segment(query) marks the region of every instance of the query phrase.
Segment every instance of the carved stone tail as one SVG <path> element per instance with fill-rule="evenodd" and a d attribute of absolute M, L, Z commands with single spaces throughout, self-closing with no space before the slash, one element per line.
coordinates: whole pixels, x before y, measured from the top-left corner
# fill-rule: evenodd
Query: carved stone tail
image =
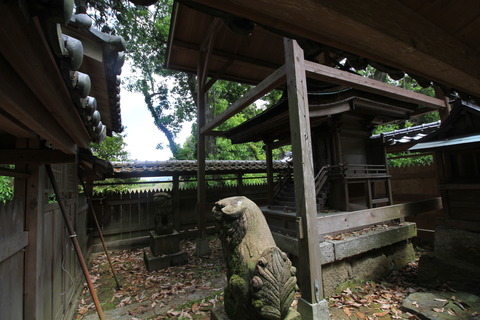
<path fill-rule="evenodd" d="M 253 304 L 262 317 L 268 319 L 284 319 L 288 312 L 294 297 L 296 284 L 295 269 L 286 255 L 278 247 L 271 247 L 262 252 L 260 259 L 257 263 L 253 278 L 252 277 L 253 295 L 254 299 Z"/>

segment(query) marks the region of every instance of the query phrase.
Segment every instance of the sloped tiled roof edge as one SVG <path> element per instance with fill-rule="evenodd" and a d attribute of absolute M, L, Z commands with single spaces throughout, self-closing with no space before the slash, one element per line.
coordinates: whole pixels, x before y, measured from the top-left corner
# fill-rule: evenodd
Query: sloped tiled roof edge
<path fill-rule="evenodd" d="M 153 175 L 168 175 L 176 173 L 180 174 L 197 173 L 197 160 L 170 160 L 168 161 L 146 161 L 126 163 L 113 163 L 114 176 L 118 176 L 124 174 L 137 174 L 140 176 L 144 176 L 150 173 Z M 267 166 L 266 161 L 248 160 L 206 160 L 206 174 L 222 172 L 224 173 L 231 172 L 242 172 L 246 173 L 253 172 L 266 172 Z M 273 162 L 273 167 L 275 171 L 280 171 L 289 169 L 290 165 L 285 161 L 277 160 Z"/>

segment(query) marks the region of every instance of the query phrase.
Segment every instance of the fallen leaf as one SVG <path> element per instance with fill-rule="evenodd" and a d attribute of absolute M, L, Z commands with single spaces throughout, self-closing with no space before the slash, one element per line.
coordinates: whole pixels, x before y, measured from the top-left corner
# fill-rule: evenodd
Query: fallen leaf
<path fill-rule="evenodd" d="M 351 310 L 350 312 L 349 308 L 343 308 L 343 312 L 348 316 L 351 317 L 352 315 Z"/>
<path fill-rule="evenodd" d="M 387 311 L 376 313 L 373 314 L 378 317 L 382 317 L 388 314 L 389 314 L 390 311 L 388 309 Z"/>
<path fill-rule="evenodd" d="M 439 313 L 443 313 L 444 312 L 444 308 L 432 308 L 433 311 Z"/>
<path fill-rule="evenodd" d="M 199 309 L 199 305 L 198 303 L 194 303 L 191 308 L 192 312 L 196 313 Z"/>
<path fill-rule="evenodd" d="M 366 316 L 362 313 L 359 311 L 358 312 L 357 310 L 356 315 L 362 319 L 366 319 Z"/>

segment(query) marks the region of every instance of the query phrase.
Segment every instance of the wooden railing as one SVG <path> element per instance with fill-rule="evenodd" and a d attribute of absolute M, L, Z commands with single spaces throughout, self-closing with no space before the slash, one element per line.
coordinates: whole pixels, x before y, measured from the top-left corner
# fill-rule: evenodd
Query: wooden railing
<path fill-rule="evenodd" d="M 387 167 L 384 165 L 379 165 L 357 164 L 346 164 L 342 167 L 344 167 L 344 173 L 347 178 L 350 177 L 354 178 L 359 177 L 378 177 L 387 175 Z"/>
<path fill-rule="evenodd" d="M 279 178 L 279 180 L 274 190 L 274 199 L 278 197 L 279 194 L 286 184 L 293 179 L 293 175 L 291 171 L 286 171 L 288 172 L 284 172 Z"/>

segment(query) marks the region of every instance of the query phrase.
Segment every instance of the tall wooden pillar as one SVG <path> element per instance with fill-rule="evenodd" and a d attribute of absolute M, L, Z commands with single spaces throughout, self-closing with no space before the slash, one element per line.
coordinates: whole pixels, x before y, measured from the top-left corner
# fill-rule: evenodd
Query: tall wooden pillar
<path fill-rule="evenodd" d="M 296 41 L 289 39 L 284 39 L 289 113 L 293 159 L 297 220 L 298 254 L 299 260 L 298 281 L 302 295 L 298 307 L 303 319 L 328 319 L 328 305 L 323 298 L 323 291 L 319 244 L 319 235 L 317 229 L 317 216 L 311 135 L 307 89 L 303 50 L 299 46 Z"/>
<path fill-rule="evenodd" d="M 198 256 L 209 255 L 209 250 L 205 248 L 205 245 L 208 249 L 208 242 L 204 240 L 206 235 L 206 219 L 205 215 L 206 201 L 206 171 L 205 169 L 206 163 L 205 159 L 206 155 L 205 145 L 206 141 L 205 135 L 201 133 L 201 129 L 206 123 L 206 98 L 205 83 L 206 77 L 205 72 L 206 56 L 205 52 L 200 51 L 199 65 L 197 77 L 198 84 L 197 95 L 197 120 L 198 124 L 197 129 L 197 203 L 196 208 L 198 227 L 198 235 L 199 239 L 197 243 L 197 248 L 196 252 Z"/>
<path fill-rule="evenodd" d="M 211 252 L 206 235 L 206 218 L 205 214 L 206 204 L 206 172 L 205 168 L 206 148 L 206 136 L 201 132 L 206 123 L 207 93 L 208 89 L 213 83 L 207 83 L 208 69 L 208 65 L 212 50 L 215 37 L 221 22 L 217 17 L 211 21 L 209 29 L 200 47 L 198 64 L 197 69 L 197 124 L 198 122 L 197 131 L 197 210 L 199 238 L 196 249 L 196 254 L 200 256 L 209 255 Z"/>
<path fill-rule="evenodd" d="M 273 166 L 273 161 L 272 150 L 271 141 L 264 141 L 265 145 L 266 157 L 266 161 L 267 181 L 268 203 L 269 205 L 273 204 L 274 198 L 274 187 Z"/>

